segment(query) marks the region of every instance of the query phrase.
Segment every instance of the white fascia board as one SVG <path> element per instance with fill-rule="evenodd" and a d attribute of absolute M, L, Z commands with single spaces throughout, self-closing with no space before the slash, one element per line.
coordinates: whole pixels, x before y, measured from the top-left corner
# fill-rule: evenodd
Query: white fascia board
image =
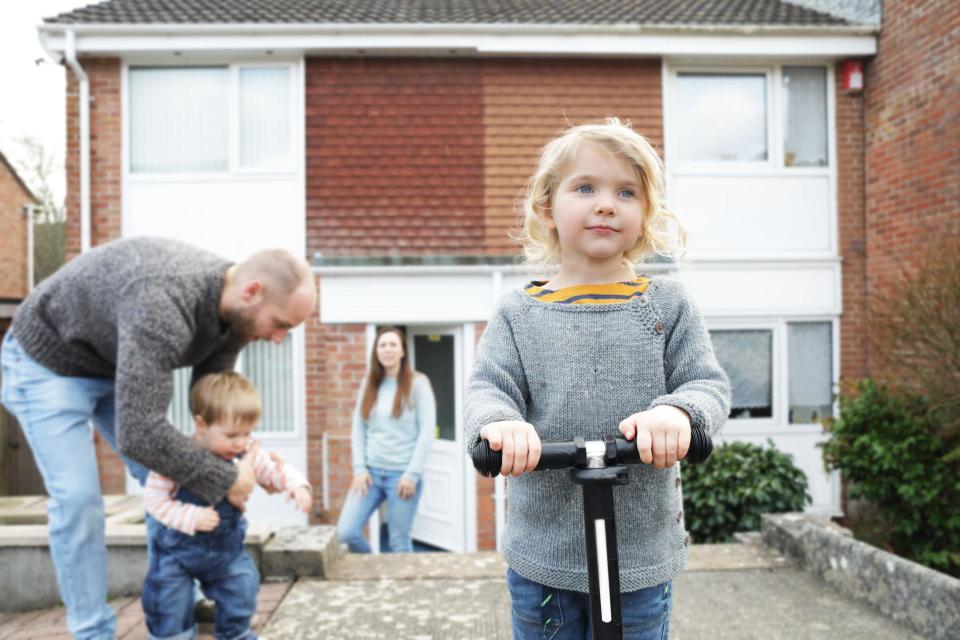
<path fill-rule="evenodd" d="M 318 55 L 386 55 L 553 56 L 557 55 L 633 57 L 651 56 L 802 57 L 848 57 L 871 56 L 877 52 L 874 28 L 848 27 L 801 30 L 794 28 L 683 28 L 672 26 L 634 26 L 618 27 L 519 25 L 223 25 L 41 25 L 38 29 L 52 51 L 62 51 L 65 45 L 64 33 L 68 27 L 75 32 L 78 54 L 120 54 L 176 51 L 182 54 L 257 51 L 291 52 Z"/>

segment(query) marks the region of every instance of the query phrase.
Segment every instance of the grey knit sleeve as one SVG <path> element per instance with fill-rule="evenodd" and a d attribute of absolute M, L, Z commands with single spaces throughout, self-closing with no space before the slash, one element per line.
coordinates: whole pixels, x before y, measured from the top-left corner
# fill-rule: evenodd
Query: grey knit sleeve
<path fill-rule="evenodd" d="M 179 352 L 190 342 L 192 328 L 184 322 L 177 303 L 169 292 L 154 287 L 125 290 L 118 313 L 118 336 L 116 378 L 116 427 L 119 452 L 190 489 L 212 504 L 223 498 L 236 479 L 237 471 L 233 465 L 194 445 L 169 422 L 166 417 L 173 391 L 172 369 Z"/>
<path fill-rule="evenodd" d="M 507 304 L 501 307 L 489 323 L 478 346 L 472 374 L 466 390 L 465 407 L 465 439 L 468 450 L 478 442 L 481 427 L 492 422 L 511 420 L 525 421 L 529 399 L 529 389 L 510 319 L 511 305 Z"/>
<path fill-rule="evenodd" d="M 660 281 L 660 307 L 663 311 L 666 328 L 664 362 L 666 377 L 667 394 L 654 399 L 650 406 L 669 405 L 681 408 L 690 415 L 692 426 L 702 428 L 710 435 L 717 433 L 729 414 L 731 402 L 731 391 L 729 379 L 718 363 L 712 348 L 712 344 L 702 315 L 681 284 L 670 281 Z"/>

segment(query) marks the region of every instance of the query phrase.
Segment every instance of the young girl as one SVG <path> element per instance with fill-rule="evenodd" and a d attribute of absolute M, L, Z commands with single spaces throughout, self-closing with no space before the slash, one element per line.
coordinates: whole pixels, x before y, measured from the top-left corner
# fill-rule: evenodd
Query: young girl
<path fill-rule="evenodd" d="M 590 638 L 588 578 L 580 491 L 561 470 L 530 473 L 538 464 L 541 439 L 598 439 L 617 432 L 636 442 L 644 465 L 629 466 L 630 484 L 615 488 L 615 499 L 624 637 L 648 639 L 668 637 L 671 580 L 685 568 L 689 541 L 684 528 L 678 462 L 687 453 L 692 425 L 716 434 L 730 410 L 729 381 L 717 363 L 703 319 L 683 288 L 671 279 L 636 275 L 633 265 L 641 256 L 663 252 L 668 247 L 661 161 L 646 139 L 613 117 L 602 124 L 575 126 L 545 146 L 525 196 L 522 241 L 529 263 L 560 270 L 547 282 L 536 281 L 506 296 L 482 337 L 466 399 L 467 447 L 483 439 L 503 454 L 501 473 L 513 475 L 508 484 L 508 521 L 504 541 L 515 638 Z"/>
<path fill-rule="evenodd" d="M 421 473 L 436 431 L 436 405 L 429 379 L 411 368 L 405 350 L 403 333 L 399 328 L 387 327 L 378 331 L 370 359 L 369 370 L 354 412 L 351 441 L 354 478 L 337 525 L 340 542 L 346 543 L 352 552 L 368 553 L 371 548 L 363 536 L 363 527 L 374 511 L 386 500 L 389 506 L 388 525 L 390 552 L 409 552 L 413 551 L 411 531 L 422 489 Z"/>
<path fill-rule="evenodd" d="M 243 547 L 246 524 L 243 514 L 225 499 L 213 506 L 169 479 L 151 471 L 144 488 L 144 502 L 148 515 L 149 564 L 142 594 L 142 602 L 150 639 L 195 637 L 193 580 L 198 580 L 205 595 L 215 602 L 214 634 L 216 638 L 252 640 L 258 636 L 249 628 L 258 603 L 259 577 L 255 564 Z M 259 484 L 272 490 L 285 491 L 301 511 L 308 512 L 312 501 L 310 486 L 303 474 L 260 451 L 259 443 L 251 443 L 250 432 L 260 419 L 261 403 L 253 384 L 239 373 L 225 372 L 204 376 L 191 389 L 190 404 L 195 420 L 194 443 L 231 462 L 243 456 L 240 464 L 250 465 Z"/>

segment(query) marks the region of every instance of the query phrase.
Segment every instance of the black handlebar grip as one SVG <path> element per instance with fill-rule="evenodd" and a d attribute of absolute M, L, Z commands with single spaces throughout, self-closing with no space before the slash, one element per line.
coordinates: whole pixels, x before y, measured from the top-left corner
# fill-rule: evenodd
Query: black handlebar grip
<path fill-rule="evenodd" d="M 542 451 L 537 470 L 569 468 L 575 465 L 576 444 L 572 441 L 552 441 L 546 440 L 541 442 Z M 483 476 L 492 477 L 499 475 L 502 464 L 502 452 L 492 450 L 486 440 L 481 440 L 470 450 L 470 456 L 477 471 Z M 691 432 L 691 442 L 686 456 L 683 460 L 690 463 L 702 463 L 711 455 L 713 447 L 711 438 L 701 428 L 693 428 Z M 627 464 L 641 463 L 635 443 L 619 436 L 615 438 L 617 449 L 617 458 L 620 463 Z"/>
<path fill-rule="evenodd" d="M 470 455 L 477 472 L 486 477 L 494 477 L 500 474 L 502 463 L 502 452 L 492 450 L 487 440 L 480 440 L 477 444 L 472 447 L 470 451 Z"/>

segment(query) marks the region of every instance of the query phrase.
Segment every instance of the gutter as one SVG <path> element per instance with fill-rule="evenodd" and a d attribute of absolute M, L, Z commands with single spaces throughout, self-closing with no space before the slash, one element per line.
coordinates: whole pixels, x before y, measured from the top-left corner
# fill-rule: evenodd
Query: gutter
<path fill-rule="evenodd" d="M 66 31 L 66 46 L 64 52 L 66 62 L 78 80 L 79 90 L 80 136 L 80 191 L 81 213 L 81 253 L 88 251 L 91 246 L 90 171 L 90 113 L 89 80 L 76 58 L 76 45 L 75 32 L 72 28 Z"/>

